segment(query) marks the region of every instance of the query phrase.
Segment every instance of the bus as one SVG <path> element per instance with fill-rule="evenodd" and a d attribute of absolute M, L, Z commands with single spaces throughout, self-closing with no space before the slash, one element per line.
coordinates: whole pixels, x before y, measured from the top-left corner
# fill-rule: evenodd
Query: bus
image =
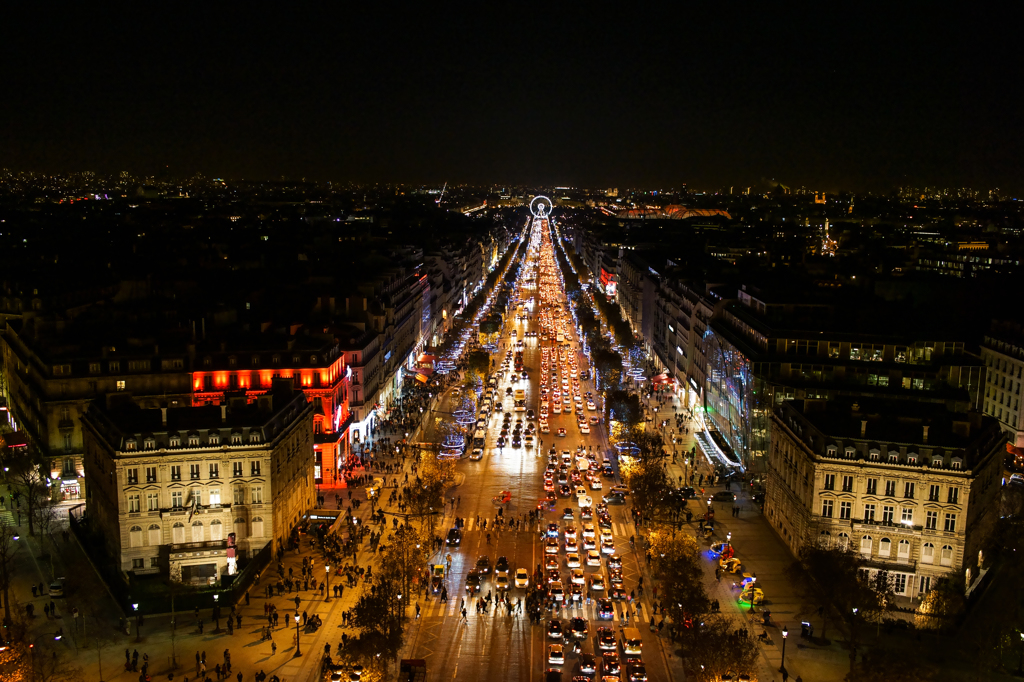
<path fill-rule="evenodd" d="M 486 435 L 485 429 L 479 428 L 474 432 L 473 437 L 473 447 L 477 447 L 480 448 L 484 447 Z"/>

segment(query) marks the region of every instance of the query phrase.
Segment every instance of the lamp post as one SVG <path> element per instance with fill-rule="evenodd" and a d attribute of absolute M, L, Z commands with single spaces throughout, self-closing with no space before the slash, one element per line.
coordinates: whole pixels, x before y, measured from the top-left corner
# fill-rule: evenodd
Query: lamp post
<path fill-rule="evenodd" d="M 1017 676 L 1024 676 L 1024 630 L 1020 634 L 1022 647 L 1019 662 L 1018 668 L 1016 672 Z"/>
<path fill-rule="evenodd" d="M 756 582 L 756 578 L 750 582 L 748 586 L 749 590 L 750 606 L 749 612 L 752 614 L 754 613 L 755 591 Z"/>
<path fill-rule="evenodd" d="M 325 564 L 326 579 L 327 585 L 326 590 L 326 594 L 325 603 L 330 602 L 331 591 L 329 582 L 330 576 L 330 566 Z"/>
<path fill-rule="evenodd" d="M 300 643 L 300 630 L 299 626 L 300 618 L 299 613 L 296 611 L 294 618 L 296 629 L 296 650 L 294 656 L 297 657 L 301 656 Z"/>
<path fill-rule="evenodd" d="M 138 607 L 139 607 L 138 603 L 133 603 L 132 605 L 134 614 L 136 619 L 136 623 L 137 635 L 136 641 L 139 642 L 140 640 L 140 619 Z"/>
<path fill-rule="evenodd" d="M 219 604 L 219 594 L 214 594 L 213 597 L 214 603 L 213 612 L 213 616 L 215 620 L 215 632 L 220 632 L 219 623 L 219 617 L 220 613 Z"/>
<path fill-rule="evenodd" d="M 788 629 L 784 626 L 781 632 L 783 640 L 782 655 L 781 664 L 779 670 L 779 672 L 785 673 L 785 662 L 786 640 L 788 636 Z"/>

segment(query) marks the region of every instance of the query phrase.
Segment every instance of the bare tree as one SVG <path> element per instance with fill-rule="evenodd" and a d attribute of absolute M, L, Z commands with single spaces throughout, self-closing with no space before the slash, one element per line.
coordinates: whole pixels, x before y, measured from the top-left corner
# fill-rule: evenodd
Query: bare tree
<path fill-rule="evenodd" d="M 3 620 L 5 638 L 10 639 L 10 629 L 12 626 L 12 615 L 8 591 L 13 575 L 13 558 L 18 548 L 16 529 L 4 518 L 0 516 L 0 588 L 2 592 L 4 611 L 4 622 Z"/>

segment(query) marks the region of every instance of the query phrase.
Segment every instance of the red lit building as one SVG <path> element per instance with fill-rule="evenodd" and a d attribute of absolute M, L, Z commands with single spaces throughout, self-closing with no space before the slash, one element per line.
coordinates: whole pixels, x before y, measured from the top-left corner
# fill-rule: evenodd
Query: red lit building
<path fill-rule="evenodd" d="M 338 468 L 350 450 L 347 433 L 352 417 L 349 408 L 349 369 L 335 338 L 320 335 L 292 336 L 259 334 L 197 349 L 192 377 L 193 405 L 221 404 L 228 395 L 245 395 L 249 402 L 255 402 L 258 395 L 269 392 L 273 378 L 291 378 L 314 406 L 313 441 L 315 464 L 314 472 L 316 483 L 331 485 L 336 481 Z"/>

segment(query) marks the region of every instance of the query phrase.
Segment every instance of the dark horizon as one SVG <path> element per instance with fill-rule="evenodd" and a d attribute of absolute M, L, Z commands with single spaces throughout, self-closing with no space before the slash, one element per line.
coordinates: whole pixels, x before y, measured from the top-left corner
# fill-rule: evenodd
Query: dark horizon
<path fill-rule="evenodd" d="M 519 9 L 514 16 L 486 8 L 467 13 L 423 9 L 260 16 L 158 13 L 141 9 L 119 14 L 76 8 L 47 17 L 30 9 L 9 15 L 0 109 L 0 167 L 54 173 L 90 170 L 105 174 L 193 176 L 375 183 L 677 188 L 683 185 L 708 191 L 774 181 L 826 191 L 883 192 L 899 186 L 964 187 L 1010 195 L 1024 190 L 1024 134 L 1016 119 L 1021 94 L 1011 86 L 1018 70 L 1012 32 L 1020 10 L 980 17 L 929 6 L 924 15 L 910 8 L 828 14 L 725 10 L 700 16 L 693 12 L 640 13 Z"/>

